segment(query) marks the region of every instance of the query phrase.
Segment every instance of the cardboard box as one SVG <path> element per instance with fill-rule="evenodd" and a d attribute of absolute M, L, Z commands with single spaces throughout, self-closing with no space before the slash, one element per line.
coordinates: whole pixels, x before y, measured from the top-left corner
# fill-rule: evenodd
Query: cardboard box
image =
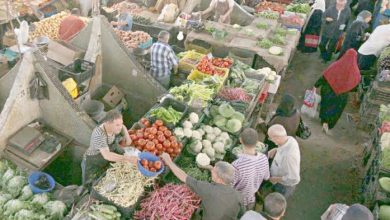
<path fill-rule="evenodd" d="M 121 91 L 115 86 L 113 86 L 106 94 L 103 98 L 103 102 L 112 108 L 113 108 L 119 104 L 124 96 L 124 93 Z"/>
<path fill-rule="evenodd" d="M 64 65 L 68 65 L 72 63 L 75 59 L 80 58 L 84 55 L 84 51 L 69 44 L 62 42 L 58 42 L 50 40 L 48 46 L 48 50 L 47 57 L 55 61 Z"/>

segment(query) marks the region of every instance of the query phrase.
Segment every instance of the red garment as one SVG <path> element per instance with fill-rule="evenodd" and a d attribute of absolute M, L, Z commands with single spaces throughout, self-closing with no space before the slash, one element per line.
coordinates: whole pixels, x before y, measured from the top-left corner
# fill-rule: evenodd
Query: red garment
<path fill-rule="evenodd" d="M 85 24 L 84 23 L 81 19 L 76 16 L 72 15 L 71 15 L 67 17 L 61 22 L 59 30 L 59 38 L 64 41 L 68 41 L 74 37 L 80 30 L 84 28 Z"/>
<path fill-rule="evenodd" d="M 340 59 L 329 66 L 323 73 L 324 77 L 336 95 L 351 91 L 354 88 L 360 83 L 361 77 L 357 62 L 357 52 L 353 49 L 349 49 Z"/>

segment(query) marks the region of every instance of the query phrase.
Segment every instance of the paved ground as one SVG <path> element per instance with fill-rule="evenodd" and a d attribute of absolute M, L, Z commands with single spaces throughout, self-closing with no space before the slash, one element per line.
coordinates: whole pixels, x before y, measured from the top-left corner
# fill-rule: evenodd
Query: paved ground
<path fill-rule="evenodd" d="M 301 151 L 301 183 L 298 185 L 296 193 L 288 201 L 288 207 L 286 215 L 284 219 L 289 220 L 309 220 L 320 219 L 321 215 L 331 203 L 340 202 L 349 204 L 358 202 L 358 192 L 360 187 L 361 177 L 361 153 L 363 149 L 362 144 L 364 142 L 366 134 L 356 128 L 346 120 L 346 116 L 344 112 L 342 117 L 336 126 L 332 131 L 332 135 L 325 135 L 321 130 L 321 126 L 318 118 L 312 119 L 304 118 L 305 123 L 309 126 L 312 132 L 312 136 L 307 140 L 299 140 Z M 327 66 L 320 61 L 317 53 L 313 54 L 302 54 L 297 52 L 285 77 L 279 90 L 279 94 L 287 92 L 295 96 L 301 102 L 306 88 L 311 88 Z M 354 113 L 358 110 L 348 106 L 345 112 Z"/>

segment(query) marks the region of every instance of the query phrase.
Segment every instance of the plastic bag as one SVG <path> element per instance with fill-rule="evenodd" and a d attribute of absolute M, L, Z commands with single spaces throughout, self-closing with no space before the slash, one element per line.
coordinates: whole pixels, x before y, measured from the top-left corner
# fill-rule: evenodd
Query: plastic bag
<path fill-rule="evenodd" d="M 315 95 L 316 93 L 314 89 L 310 89 L 312 90 L 307 90 L 305 91 L 304 102 L 303 100 L 304 105 L 308 106 L 309 107 L 313 107 L 315 103 Z"/>
<path fill-rule="evenodd" d="M 306 92 L 311 91 L 310 100 L 310 102 L 307 102 L 311 105 L 307 105 L 305 101 L 306 99 L 306 95 L 305 93 L 305 98 L 304 103 L 301 108 L 301 113 L 304 114 L 305 114 L 312 118 L 316 117 L 317 113 L 318 104 L 319 104 L 321 100 L 321 96 L 317 95 L 314 90 L 306 90 Z"/>

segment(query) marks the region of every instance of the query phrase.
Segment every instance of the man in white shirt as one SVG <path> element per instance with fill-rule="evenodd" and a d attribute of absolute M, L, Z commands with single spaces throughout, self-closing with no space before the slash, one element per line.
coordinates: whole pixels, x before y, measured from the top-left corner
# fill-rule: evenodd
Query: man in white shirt
<path fill-rule="evenodd" d="M 296 186 L 300 181 L 300 153 L 299 146 L 296 140 L 292 137 L 287 135 L 285 128 L 281 125 L 275 124 L 268 129 L 268 133 L 269 139 L 279 146 L 277 148 L 273 149 L 268 152 L 268 157 L 273 159 L 270 171 L 271 175 L 270 179 L 269 179 L 274 186 L 273 187 L 275 191 L 281 193 L 286 199 L 292 195 L 295 190 Z"/>
<path fill-rule="evenodd" d="M 377 57 L 380 55 L 384 48 L 390 45 L 390 24 L 385 24 L 387 25 L 381 25 L 376 28 L 372 33 L 366 42 L 362 44 L 358 51 L 358 61 L 359 69 L 362 70 L 369 70 L 375 62 Z"/>

